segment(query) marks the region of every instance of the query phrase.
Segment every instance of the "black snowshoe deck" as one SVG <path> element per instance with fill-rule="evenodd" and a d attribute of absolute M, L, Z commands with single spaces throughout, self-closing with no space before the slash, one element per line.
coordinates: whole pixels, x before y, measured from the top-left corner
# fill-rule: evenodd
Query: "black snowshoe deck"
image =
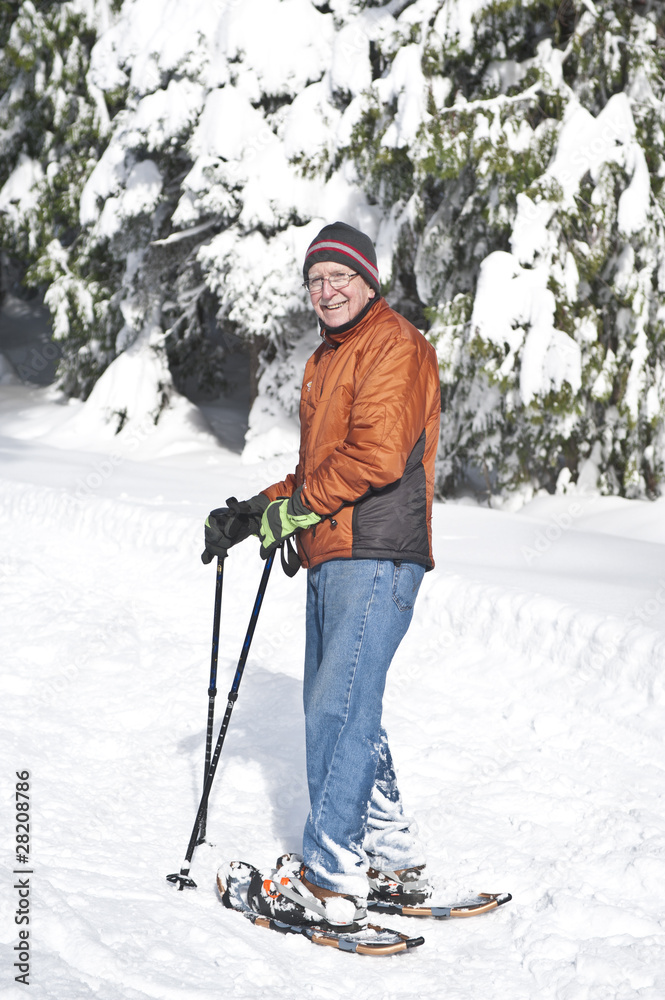
<path fill-rule="evenodd" d="M 414 937 L 372 924 L 355 933 L 344 933 L 317 926 L 291 925 L 259 914 L 252 910 L 247 901 L 247 892 L 251 878 L 257 869 L 248 863 L 236 861 L 230 863 L 222 875 L 222 869 L 217 876 L 217 885 L 224 905 L 241 913 L 256 925 L 285 934 L 299 934 L 314 944 L 334 947 L 342 951 L 364 955 L 385 956 L 407 951 L 424 944 L 424 937 Z"/>

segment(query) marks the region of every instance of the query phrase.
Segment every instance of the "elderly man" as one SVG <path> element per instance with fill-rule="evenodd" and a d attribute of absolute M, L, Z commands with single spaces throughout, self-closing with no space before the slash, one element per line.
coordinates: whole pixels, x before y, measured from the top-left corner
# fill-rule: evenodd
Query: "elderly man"
<path fill-rule="evenodd" d="M 287 923 L 359 930 L 365 925 L 367 906 L 381 899 L 420 904 L 429 894 L 422 853 L 411 822 L 405 817 L 381 714 L 387 670 L 412 618 L 414 604 L 425 570 L 432 568 L 431 514 L 440 411 L 440 388 L 436 352 L 417 329 L 390 308 L 381 296 L 375 249 L 369 237 L 341 221 L 323 228 L 308 248 L 303 265 L 304 283 L 320 323 L 321 343 L 306 364 L 300 399 L 301 442 L 297 470 L 255 497 L 211 513 L 206 526 L 206 559 L 225 554 L 229 546 L 253 533 L 260 535 L 263 558 L 294 534 L 299 556 L 308 573 L 304 683 L 307 775 L 311 808 L 304 829 L 302 855 L 284 855 L 271 878 L 255 878 L 246 896 L 252 910 Z"/>

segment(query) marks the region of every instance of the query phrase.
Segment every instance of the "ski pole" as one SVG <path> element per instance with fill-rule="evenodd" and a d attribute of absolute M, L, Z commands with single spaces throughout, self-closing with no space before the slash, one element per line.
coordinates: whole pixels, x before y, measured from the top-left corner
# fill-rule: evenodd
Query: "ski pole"
<path fill-rule="evenodd" d="M 210 768 L 211 760 L 215 699 L 217 693 L 216 682 L 218 658 L 224 561 L 224 557 L 218 557 L 217 564 L 213 624 L 210 676 L 208 692 L 208 708 L 203 788 Z M 204 843 L 206 838 L 207 804 L 202 813 L 197 844 Z"/>
<path fill-rule="evenodd" d="M 180 891 L 187 887 L 196 888 L 196 883 L 189 876 L 190 869 L 203 814 L 207 807 L 209 796 L 221 752 L 243 673 L 274 558 L 274 551 L 268 558 L 265 565 L 232 685 L 228 697 L 227 705 L 206 779 L 184 861 L 179 873 L 167 875 L 167 881 L 177 884 Z"/>

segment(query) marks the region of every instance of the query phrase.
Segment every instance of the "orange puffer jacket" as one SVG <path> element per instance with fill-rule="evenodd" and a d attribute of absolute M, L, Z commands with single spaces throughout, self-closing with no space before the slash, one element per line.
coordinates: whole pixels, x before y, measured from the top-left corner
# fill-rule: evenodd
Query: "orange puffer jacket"
<path fill-rule="evenodd" d="M 336 558 L 375 558 L 412 561 L 432 568 L 431 525 L 435 457 L 439 439 L 440 385 L 436 352 L 417 329 L 387 305 L 379 298 L 352 328 L 342 334 L 326 329 L 324 341 L 306 363 L 300 403 L 301 438 L 299 460 L 295 473 L 263 491 L 271 500 L 290 495 L 303 484 L 302 500 L 325 519 L 297 535 L 299 553 L 305 567 Z"/>

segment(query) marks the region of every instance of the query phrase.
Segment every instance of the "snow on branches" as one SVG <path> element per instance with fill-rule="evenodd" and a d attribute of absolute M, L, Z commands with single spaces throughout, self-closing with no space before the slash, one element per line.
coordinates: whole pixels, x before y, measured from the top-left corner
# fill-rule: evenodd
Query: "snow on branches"
<path fill-rule="evenodd" d="M 250 423 L 250 451 L 262 454 L 266 420 L 287 421 L 296 413 L 301 359 L 317 338 L 299 273 L 303 252 L 319 225 L 340 218 L 365 229 L 376 241 L 384 290 L 390 302 L 428 333 L 439 354 L 444 405 L 439 472 L 444 495 L 471 489 L 497 503 L 519 503 L 539 490 L 571 489 L 578 480 L 625 496 L 656 496 L 665 478 L 665 397 L 663 160 L 665 16 L 659 6 L 595 0 L 476 0 L 330 0 L 199 0 L 195 5 L 166 0 L 155 22 L 153 0 L 71 0 L 53 7 L 24 2 L 0 20 L 0 149 L 0 226 L 6 247 L 29 267 L 28 280 L 45 287 L 62 351 L 60 381 L 70 393 L 87 396 L 104 369 L 133 345 L 150 342 L 160 356 L 160 397 L 167 408 L 177 386 L 195 382 L 214 394 L 224 383 L 229 344 L 248 343 L 259 360 L 259 394 Z"/>

